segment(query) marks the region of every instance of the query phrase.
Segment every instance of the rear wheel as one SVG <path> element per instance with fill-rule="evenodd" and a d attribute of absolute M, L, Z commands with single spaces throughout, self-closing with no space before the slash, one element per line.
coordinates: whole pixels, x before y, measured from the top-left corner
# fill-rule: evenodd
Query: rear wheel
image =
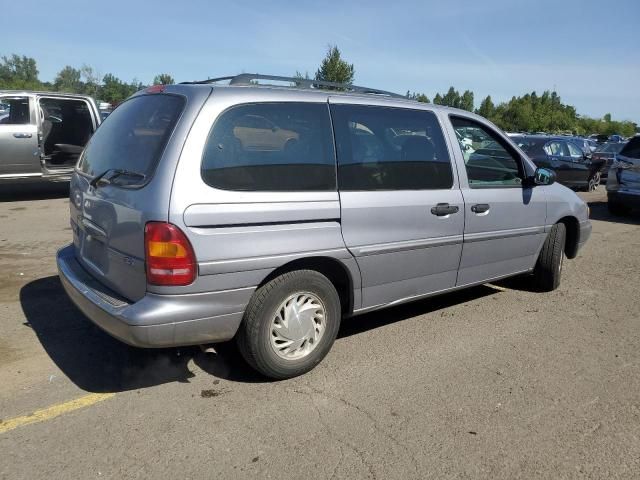
<path fill-rule="evenodd" d="M 566 228 L 564 224 L 558 223 L 553 226 L 546 239 L 538 258 L 534 271 L 534 279 L 537 287 L 542 291 L 552 291 L 558 288 L 560 284 L 563 262 L 566 237 Z"/>
<path fill-rule="evenodd" d="M 258 289 L 254 294 L 246 310 L 243 322 L 237 336 L 238 347 L 245 360 L 254 368 L 266 376 L 275 379 L 291 378 L 307 372 L 315 367 L 327 354 L 334 342 L 339 328 L 341 317 L 340 299 L 335 287 L 324 275 L 312 270 L 299 270 L 280 275 Z"/>
<path fill-rule="evenodd" d="M 596 191 L 600 184 L 601 180 L 601 176 L 600 172 L 596 172 L 589 180 L 588 185 L 588 191 Z"/>

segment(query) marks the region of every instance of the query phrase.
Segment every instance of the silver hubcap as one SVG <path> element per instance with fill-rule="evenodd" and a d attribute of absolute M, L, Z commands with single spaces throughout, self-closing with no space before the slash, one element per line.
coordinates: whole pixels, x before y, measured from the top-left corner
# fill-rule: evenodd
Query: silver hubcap
<path fill-rule="evenodd" d="M 324 306 L 318 297 L 310 293 L 300 292 L 290 296 L 280 304 L 271 323 L 271 345 L 278 356 L 288 360 L 300 359 L 306 356 L 316 348 L 325 331 L 326 319 Z"/>

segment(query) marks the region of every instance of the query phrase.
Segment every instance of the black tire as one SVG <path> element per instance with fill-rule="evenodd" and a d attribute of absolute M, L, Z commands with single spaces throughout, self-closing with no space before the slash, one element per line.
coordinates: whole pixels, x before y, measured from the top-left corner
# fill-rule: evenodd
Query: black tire
<path fill-rule="evenodd" d="M 613 215 L 618 216 L 624 216 L 629 214 L 630 213 L 630 209 L 626 206 L 616 202 L 608 201 L 607 205 L 608 207 L 609 212 Z"/>
<path fill-rule="evenodd" d="M 535 283 L 539 290 L 548 292 L 557 289 L 560 284 L 566 238 L 566 228 L 564 224 L 558 223 L 553 226 L 546 239 L 538 258 L 537 263 L 534 269 L 534 277 Z"/>
<path fill-rule="evenodd" d="M 311 270 L 297 270 L 280 275 L 256 290 L 248 305 L 236 339 L 240 352 L 249 365 L 264 375 L 274 379 L 283 379 L 295 377 L 311 370 L 325 357 L 333 345 L 339 329 L 341 318 L 341 306 L 339 296 L 334 286 L 328 278 L 318 272 Z M 325 330 L 316 347 L 303 358 L 293 360 L 280 358 L 271 345 L 271 323 L 280 304 L 290 296 L 298 292 L 309 292 L 316 296 L 323 304 L 325 311 Z"/>

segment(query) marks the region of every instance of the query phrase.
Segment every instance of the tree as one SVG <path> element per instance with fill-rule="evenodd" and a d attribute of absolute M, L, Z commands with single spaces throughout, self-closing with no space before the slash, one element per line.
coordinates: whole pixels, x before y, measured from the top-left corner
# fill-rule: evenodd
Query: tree
<path fill-rule="evenodd" d="M 466 90 L 460 99 L 459 108 L 472 112 L 474 108 L 474 95 L 472 91 Z"/>
<path fill-rule="evenodd" d="M 461 100 L 459 92 L 455 90 L 452 85 L 447 92 L 442 98 L 442 104 L 447 106 L 456 108 L 460 108 L 460 104 Z"/>
<path fill-rule="evenodd" d="M 493 103 L 490 95 L 488 95 L 481 103 L 479 108 L 476 111 L 477 114 L 483 117 L 488 119 L 492 119 L 495 113 L 495 107 Z"/>
<path fill-rule="evenodd" d="M 84 80 L 84 93 L 92 96 L 97 99 L 100 87 L 99 83 L 100 79 L 100 75 L 91 67 L 89 65 L 83 64 L 80 70 L 82 79 Z"/>
<path fill-rule="evenodd" d="M 442 96 L 438 93 L 437 93 L 434 98 L 433 103 L 439 105 L 444 105 Z"/>
<path fill-rule="evenodd" d="M 430 101 L 428 97 L 423 93 L 411 92 L 408 89 L 406 96 L 408 99 L 417 101 L 423 103 L 430 103 Z"/>
<path fill-rule="evenodd" d="M 7 89 L 40 89 L 42 85 L 38 78 L 39 73 L 35 59 L 29 57 L 12 54 L 11 57 L 1 56 L 0 71 L 0 88 Z"/>
<path fill-rule="evenodd" d="M 55 90 L 59 91 L 77 93 L 81 93 L 83 89 L 83 85 L 81 81 L 81 71 L 70 66 L 65 66 L 57 75 L 53 84 Z"/>
<path fill-rule="evenodd" d="M 162 73 L 157 75 L 156 75 L 153 80 L 153 85 L 170 85 L 175 83 L 174 79 L 170 74 L 166 73 Z"/>
<path fill-rule="evenodd" d="M 341 53 L 337 46 L 329 45 L 327 53 L 315 75 L 315 79 L 320 80 L 348 84 L 352 84 L 355 76 L 354 65 L 344 61 L 341 57 Z"/>

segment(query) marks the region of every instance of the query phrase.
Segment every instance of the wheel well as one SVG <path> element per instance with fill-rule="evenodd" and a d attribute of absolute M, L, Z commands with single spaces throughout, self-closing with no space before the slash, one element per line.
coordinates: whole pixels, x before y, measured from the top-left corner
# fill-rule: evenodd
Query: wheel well
<path fill-rule="evenodd" d="M 565 224 L 566 232 L 565 253 L 568 259 L 572 259 L 576 257 L 578 249 L 579 235 L 579 223 L 576 217 L 568 216 L 561 219 L 556 223 L 561 223 Z"/>
<path fill-rule="evenodd" d="M 340 298 L 342 313 L 346 315 L 350 314 L 353 310 L 353 282 L 350 274 L 347 268 L 338 260 L 328 257 L 310 257 L 306 258 L 301 258 L 290 262 L 277 268 L 272 272 L 260 283 L 259 288 L 276 277 L 285 273 L 297 270 L 314 270 L 324 275 L 332 282 L 336 289 Z"/>

